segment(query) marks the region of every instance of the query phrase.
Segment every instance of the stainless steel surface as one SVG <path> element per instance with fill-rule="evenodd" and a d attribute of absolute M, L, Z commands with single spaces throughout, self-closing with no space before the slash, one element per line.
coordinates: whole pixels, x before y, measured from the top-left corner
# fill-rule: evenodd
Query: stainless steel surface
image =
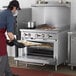
<path fill-rule="evenodd" d="M 28 21 L 31 21 L 32 19 L 32 9 L 30 8 L 24 8 L 20 10 L 17 16 L 17 26 L 15 27 L 16 31 L 17 39 L 21 39 L 21 35 L 19 30 L 21 29 L 25 29 L 28 28 Z"/>
<path fill-rule="evenodd" d="M 42 43 L 44 42 L 45 43 L 52 43 L 53 44 L 53 48 L 52 49 L 50 48 L 47 49 L 48 52 L 48 49 L 54 53 L 51 53 L 50 51 L 50 57 L 46 54 L 44 57 L 42 53 L 42 55 L 38 54 L 40 55 L 36 54 L 33 54 L 36 56 L 31 57 L 27 57 L 29 56 L 28 54 L 28 50 L 29 51 L 27 48 L 29 47 L 25 47 L 24 50 L 25 51 L 21 50 L 23 51 L 20 50 L 20 54 L 22 54 L 22 52 L 24 52 L 25 56 L 21 55 L 18 57 L 19 58 L 15 58 L 15 60 L 20 60 L 24 61 L 28 63 L 30 62 L 35 63 L 39 63 L 46 64 L 55 65 L 55 69 L 56 71 L 57 69 L 56 65 L 57 66 L 62 63 L 66 62 L 67 58 L 67 50 L 66 52 L 67 48 L 66 50 L 67 44 L 67 39 L 66 41 L 67 36 L 67 32 L 66 34 L 67 31 L 57 31 L 51 30 L 53 31 L 47 30 L 49 31 L 45 30 L 39 30 L 33 29 L 35 30 L 29 29 L 31 30 L 26 29 L 22 29 L 20 30 L 21 32 L 21 39 L 24 40 L 32 41 L 36 42 L 34 41 Z M 33 47 L 30 49 L 31 52 L 32 50 L 32 48 L 34 48 L 36 53 L 37 49 L 36 47 Z M 45 51 L 46 48 L 45 47 L 43 48 L 39 47 L 41 48 L 38 47 L 38 49 L 41 49 L 39 50 L 43 49 Z M 42 59 L 43 56 L 44 59 Z M 50 59 L 52 60 L 47 60 Z M 30 37 L 29 35 L 30 33 Z M 37 58 L 39 59 L 36 59 Z"/>
<path fill-rule="evenodd" d="M 76 66 L 76 32 L 68 32 L 68 59 L 69 63 L 73 69 L 73 66 Z"/>
<path fill-rule="evenodd" d="M 76 0 L 72 0 L 71 3 L 71 21 L 70 30 L 72 31 L 76 31 Z"/>
<path fill-rule="evenodd" d="M 26 29 L 27 30 L 23 29 L 19 31 L 23 31 L 22 34 L 23 37 L 22 37 L 23 40 L 27 39 L 26 40 L 31 40 L 32 42 L 34 40 L 38 41 L 39 40 L 39 41 L 45 41 L 46 42 L 46 41 L 50 41 L 50 39 L 53 40 L 57 39 L 58 37 L 57 37 L 57 34 L 59 31 L 48 31 L 48 30 L 45 31 L 45 30 L 36 30 L 35 28 L 34 30 Z M 45 40 L 47 40 L 45 41 Z"/>
<path fill-rule="evenodd" d="M 71 64 L 76 66 L 76 59 L 75 61 L 76 57 L 76 37 L 73 37 L 72 35 L 71 40 Z"/>
<path fill-rule="evenodd" d="M 28 24 L 28 29 L 34 29 L 35 27 L 35 22 L 29 21 Z"/>
<path fill-rule="evenodd" d="M 17 23 L 19 24 L 25 22 L 31 21 L 32 17 L 32 9 L 30 8 L 24 8 L 20 10 L 17 17 Z"/>
<path fill-rule="evenodd" d="M 57 1 L 48 1 L 48 3 L 46 4 L 34 4 L 31 6 L 38 7 L 49 7 L 47 6 L 52 7 L 71 7 L 70 1 L 67 5 L 67 3 L 62 3 L 62 4 Z"/>
<path fill-rule="evenodd" d="M 70 61 L 71 57 L 71 36 L 72 32 L 68 32 L 68 63 L 70 63 L 71 59 Z"/>
<path fill-rule="evenodd" d="M 60 29 L 64 28 L 64 26 L 68 27 L 70 24 L 70 7 L 66 7 L 66 5 L 62 6 L 57 5 L 59 6 L 56 5 L 56 4 L 51 5 L 53 4 L 46 5 L 48 4 L 43 5 L 45 4 L 41 5 L 36 5 L 38 4 L 32 6 L 32 21 L 35 21 L 36 22 L 36 26 L 42 24 L 48 24 L 52 26 L 52 25 Z M 61 4 L 60 3 L 60 5 L 61 5 Z"/>
<path fill-rule="evenodd" d="M 25 61 L 27 64 L 27 62 L 31 63 L 35 63 L 46 64 L 51 64 L 55 65 L 56 63 L 55 64 L 56 60 L 51 58 L 46 57 L 48 58 L 34 56 L 25 56 L 27 57 L 22 57 L 14 58 L 20 60 L 21 61 Z M 49 61 L 50 61 L 50 62 L 49 63 Z"/>

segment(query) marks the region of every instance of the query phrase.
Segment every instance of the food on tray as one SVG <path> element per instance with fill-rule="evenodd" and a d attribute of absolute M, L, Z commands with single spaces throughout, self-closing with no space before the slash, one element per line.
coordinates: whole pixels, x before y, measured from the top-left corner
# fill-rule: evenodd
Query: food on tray
<path fill-rule="evenodd" d="M 42 42 L 41 47 L 50 48 L 54 47 L 53 46 L 52 44 L 47 43 L 43 43 Z"/>
<path fill-rule="evenodd" d="M 43 25 L 39 25 L 38 24 L 37 29 L 50 29 L 48 30 L 52 29 L 56 29 L 57 28 L 51 25 L 45 24 L 41 24 Z"/>
<path fill-rule="evenodd" d="M 26 46 L 40 46 L 42 44 L 40 43 L 34 42 L 23 40 L 17 40 L 22 43 Z"/>
<path fill-rule="evenodd" d="M 31 46 L 44 48 L 52 48 L 53 46 L 53 44 L 51 43 L 41 43 L 29 41 L 23 40 L 18 40 L 18 42 L 20 42 L 24 44 L 26 46 Z"/>

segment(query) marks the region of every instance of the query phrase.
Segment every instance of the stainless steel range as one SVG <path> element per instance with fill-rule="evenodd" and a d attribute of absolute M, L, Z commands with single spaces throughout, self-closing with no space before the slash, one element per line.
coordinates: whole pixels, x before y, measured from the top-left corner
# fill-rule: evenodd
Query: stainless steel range
<path fill-rule="evenodd" d="M 68 39 L 67 33 L 70 23 L 70 8 L 67 6 L 63 4 L 47 4 L 43 5 L 45 4 L 40 5 L 42 4 L 36 5 L 38 4 L 32 6 L 32 21 L 36 22 L 36 27 L 38 28 L 32 29 L 20 29 L 21 35 L 21 40 L 32 42 L 36 44 L 36 43 L 38 44 L 42 44 L 40 45 L 27 46 L 23 49 L 19 49 L 19 56 L 14 58 L 16 59 L 14 60 L 19 61 L 25 61 L 26 64 L 41 65 L 49 64 L 50 65 L 55 65 L 55 70 L 57 70 L 57 66 L 60 64 L 65 63 L 67 59 L 67 37 Z"/>
<path fill-rule="evenodd" d="M 57 31 L 51 30 L 53 31 L 48 30 L 50 31 L 46 30 L 36 30 L 38 29 L 34 30 L 22 29 L 20 30 L 21 32 L 21 38 L 22 40 L 26 40 L 32 42 L 41 43 L 44 45 L 40 46 L 33 46 L 25 47 L 21 52 L 21 48 L 20 51 L 21 56 L 20 54 L 19 57 L 15 58 L 15 60 L 25 61 L 27 65 L 29 63 L 33 64 L 31 63 L 36 64 L 40 64 L 45 65 L 46 64 L 55 65 L 55 70 L 57 70 L 57 66 L 60 64 L 65 62 L 67 58 L 67 50 L 66 52 L 67 41 L 64 39 L 67 38 L 67 34 L 65 33 L 68 31 Z"/>

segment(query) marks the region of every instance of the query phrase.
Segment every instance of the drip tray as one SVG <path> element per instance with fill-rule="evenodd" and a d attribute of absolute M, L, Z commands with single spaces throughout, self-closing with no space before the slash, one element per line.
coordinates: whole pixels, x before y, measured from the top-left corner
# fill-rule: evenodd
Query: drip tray
<path fill-rule="evenodd" d="M 47 57 L 43 57 L 31 56 L 25 56 L 23 57 L 15 57 L 14 60 L 23 61 L 25 61 L 27 63 L 36 63 L 39 64 L 37 63 L 42 64 L 50 64 L 55 65 L 56 63 L 56 59 Z"/>

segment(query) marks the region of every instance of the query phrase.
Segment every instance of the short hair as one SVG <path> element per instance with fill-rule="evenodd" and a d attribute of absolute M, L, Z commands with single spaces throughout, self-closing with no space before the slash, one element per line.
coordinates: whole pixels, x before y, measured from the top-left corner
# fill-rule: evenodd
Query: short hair
<path fill-rule="evenodd" d="M 20 10 L 19 2 L 15 0 L 14 0 L 10 2 L 7 8 L 8 9 L 12 10 L 14 6 L 15 8 L 16 6 L 16 9 Z"/>

